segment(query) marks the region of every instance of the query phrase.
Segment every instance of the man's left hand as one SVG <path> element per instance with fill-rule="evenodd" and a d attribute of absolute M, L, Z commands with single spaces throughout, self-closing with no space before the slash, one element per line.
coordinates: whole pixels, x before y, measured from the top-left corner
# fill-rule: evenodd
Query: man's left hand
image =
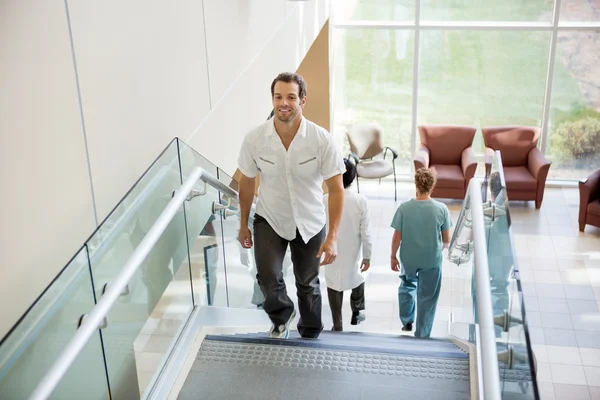
<path fill-rule="evenodd" d="M 320 264 L 321 266 L 331 264 L 336 259 L 337 255 L 337 245 L 334 239 L 328 237 L 323 243 L 318 251 L 317 258 L 322 259 L 320 258 L 324 255 L 323 259 Z"/>

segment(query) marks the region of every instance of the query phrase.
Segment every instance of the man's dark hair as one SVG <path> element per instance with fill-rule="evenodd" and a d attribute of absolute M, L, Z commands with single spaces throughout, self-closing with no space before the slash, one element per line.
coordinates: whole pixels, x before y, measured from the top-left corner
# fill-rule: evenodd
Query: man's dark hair
<path fill-rule="evenodd" d="M 346 170 L 344 174 L 343 175 L 343 182 L 344 188 L 348 188 L 353 182 L 357 176 L 357 172 L 355 164 L 347 158 L 344 158 L 344 162 Z"/>
<path fill-rule="evenodd" d="M 295 82 L 299 88 L 299 93 L 298 93 L 300 100 L 307 96 L 307 86 L 305 81 L 303 77 L 297 73 L 283 72 L 278 75 L 273 81 L 271 85 L 271 96 L 274 97 L 274 89 L 276 82 L 281 81 L 287 83 Z"/>

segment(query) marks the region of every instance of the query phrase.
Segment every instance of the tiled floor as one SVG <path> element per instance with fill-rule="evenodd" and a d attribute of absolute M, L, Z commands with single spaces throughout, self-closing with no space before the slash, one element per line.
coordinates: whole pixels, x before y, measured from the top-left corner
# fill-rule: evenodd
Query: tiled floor
<path fill-rule="evenodd" d="M 585 234 L 579 233 L 577 221 L 578 189 L 547 189 L 542 210 L 535 210 L 532 203 L 510 202 L 517 258 L 520 268 L 530 333 L 538 363 L 538 380 L 542 399 L 600 399 L 600 229 L 587 226 Z M 357 327 L 349 325 L 350 314 L 349 295 L 344 296 L 344 329 L 401 334 L 397 298 L 398 275 L 390 270 L 389 259 L 392 230 L 389 225 L 397 206 L 414 195 L 414 185 L 400 182 L 398 189 L 398 203 L 393 201 L 393 182 L 361 182 L 361 192 L 368 197 L 375 240 L 372 267 L 366 274 L 366 321 Z M 212 244 L 217 244 L 216 252 L 208 254 L 214 264 L 212 274 L 216 279 L 213 305 L 253 308 L 252 299 L 257 295 L 253 277 L 255 272 L 251 258 L 241 250 L 235 239 L 238 221 L 230 217 L 218 231 L 225 232 L 226 263 L 223 262 L 222 245 L 212 238 L 200 237 L 192 250 L 192 270 L 197 303 L 206 304 L 206 286 L 204 280 L 204 250 Z M 457 266 L 445 260 L 441 293 L 432 336 L 443 337 L 448 334 L 448 321 L 451 314 L 456 326 L 473 322 L 470 282 L 471 272 L 467 266 Z M 174 298 L 182 298 L 183 283 L 187 278 L 182 276 L 178 286 L 170 286 L 153 316 L 136 342 L 136 351 L 141 391 L 145 388 L 166 348 L 155 352 L 149 346 L 153 339 L 159 340 L 161 335 L 173 338 L 174 332 L 163 332 L 156 327 L 165 323 L 174 329 L 182 323 L 178 317 L 170 324 L 160 320 L 179 314 L 177 304 L 172 304 Z M 323 318 L 326 329 L 331 329 L 331 317 L 327 300 L 325 282 L 322 278 Z M 296 301 L 293 276 L 288 259 L 285 276 L 289 295 Z M 462 205 L 461 201 L 447 201 L 455 223 Z"/>

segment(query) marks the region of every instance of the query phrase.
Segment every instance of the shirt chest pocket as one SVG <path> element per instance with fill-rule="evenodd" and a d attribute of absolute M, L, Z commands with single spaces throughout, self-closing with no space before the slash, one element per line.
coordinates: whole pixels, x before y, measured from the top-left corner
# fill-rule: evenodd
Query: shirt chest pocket
<path fill-rule="evenodd" d="M 318 173 L 319 169 L 319 161 L 317 156 L 311 155 L 305 155 L 307 156 L 302 156 L 298 158 L 295 166 L 296 172 L 298 175 L 303 177 L 314 176 Z"/>
<path fill-rule="evenodd" d="M 276 157 L 272 156 L 260 156 L 257 161 L 257 165 L 262 174 L 269 176 L 275 176 L 279 175 L 279 169 L 282 166 L 278 166 L 278 161 Z"/>

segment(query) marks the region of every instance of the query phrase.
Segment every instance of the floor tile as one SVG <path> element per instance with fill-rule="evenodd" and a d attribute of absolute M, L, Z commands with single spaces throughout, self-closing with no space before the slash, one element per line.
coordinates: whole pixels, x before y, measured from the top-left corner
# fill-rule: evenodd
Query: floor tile
<path fill-rule="evenodd" d="M 549 345 L 564 346 L 571 346 L 575 347 L 578 346 L 577 341 L 574 335 L 573 336 L 574 331 L 572 330 L 559 329 L 549 328 L 543 328 L 545 341 L 545 344 Z"/>
<path fill-rule="evenodd" d="M 600 367 L 595 367 L 585 366 L 584 368 L 588 385 L 600 387 Z"/>
<path fill-rule="evenodd" d="M 537 296 L 541 297 L 556 298 L 565 298 L 565 292 L 562 284 L 553 284 L 537 283 L 536 281 L 535 285 Z"/>
<path fill-rule="evenodd" d="M 591 313 L 600 312 L 597 301 L 593 300 L 568 299 L 567 299 L 568 304 L 570 313 L 572 314 Z"/>
<path fill-rule="evenodd" d="M 573 299 L 594 300 L 595 298 L 594 292 L 591 286 L 573 285 L 563 285 L 564 289 L 565 297 Z"/>
<path fill-rule="evenodd" d="M 579 349 L 583 366 L 591 366 L 600 367 L 600 349 L 588 348 L 580 347 Z"/>
<path fill-rule="evenodd" d="M 573 325 L 571 321 L 571 314 L 562 313 L 546 312 L 541 312 L 542 324 L 544 328 L 570 329 L 573 329 Z"/>
<path fill-rule="evenodd" d="M 599 332 L 587 331 L 575 330 L 576 337 L 577 341 L 579 347 L 593 348 L 600 349 L 600 334 L 597 333 Z"/>
<path fill-rule="evenodd" d="M 538 297 L 539 310 L 542 312 L 568 313 L 570 312 L 568 307 L 568 303 L 566 299 L 558 298 L 542 297 Z"/>
<path fill-rule="evenodd" d="M 550 366 L 552 377 L 553 383 L 558 384 L 581 385 L 587 385 L 586 375 L 583 367 L 579 366 L 559 364 L 552 364 L 551 362 Z M 556 392 L 556 385 L 555 390 Z"/>
<path fill-rule="evenodd" d="M 552 383 L 538 381 L 537 384 L 541 400 L 554 400 L 556 399 L 555 395 L 554 386 Z"/>
<path fill-rule="evenodd" d="M 573 347 L 557 346 L 547 345 L 546 348 L 547 353 L 549 362 L 559 364 L 578 365 L 582 365 L 582 361 L 580 356 L 579 347 Z"/>
<path fill-rule="evenodd" d="M 554 389 L 555 395 L 556 400 L 589 400 L 590 396 L 589 391 L 587 386 L 579 385 L 573 385 L 554 383 Z"/>
<path fill-rule="evenodd" d="M 590 394 L 590 399 L 593 400 L 600 400 L 600 387 L 592 386 L 588 386 L 588 387 Z"/>

